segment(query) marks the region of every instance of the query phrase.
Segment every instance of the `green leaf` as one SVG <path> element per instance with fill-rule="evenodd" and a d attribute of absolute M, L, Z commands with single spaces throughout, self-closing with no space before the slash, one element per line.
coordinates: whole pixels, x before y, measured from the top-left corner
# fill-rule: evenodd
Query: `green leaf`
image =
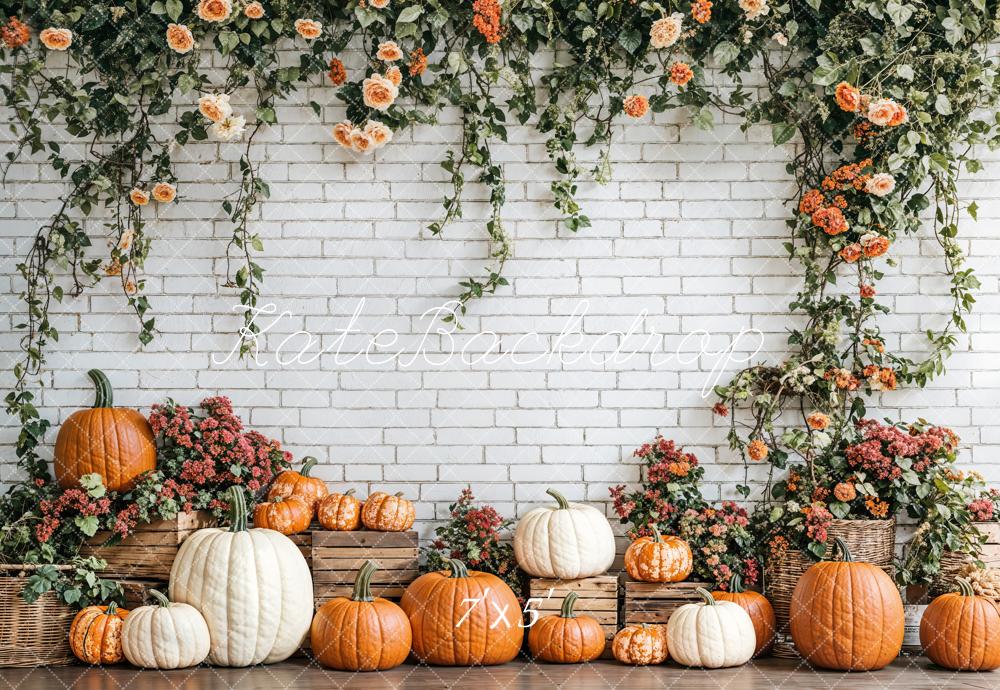
<path fill-rule="evenodd" d="M 179 19 L 183 10 L 183 4 L 181 0 L 166 0 L 165 7 L 168 17 L 175 22 Z"/>
<path fill-rule="evenodd" d="M 724 66 L 735 60 L 739 54 L 739 47 L 735 44 L 729 41 L 723 41 L 716 45 L 713 51 L 713 57 L 720 66 Z"/>
<path fill-rule="evenodd" d="M 419 5 L 410 5 L 401 11 L 397 18 L 397 25 L 401 23 L 411 23 L 416 21 L 419 16 L 423 13 L 423 7 Z"/>
<path fill-rule="evenodd" d="M 619 35 L 618 42 L 627 52 L 634 54 L 638 49 L 642 41 L 641 35 L 637 29 L 632 28 L 622 31 Z"/>
<path fill-rule="evenodd" d="M 938 113 L 942 115 L 948 115 L 952 114 L 952 107 L 949 99 L 943 92 L 937 96 L 935 103 L 935 108 Z"/>
<path fill-rule="evenodd" d="M 772 124 L 772 140 L 775 145 L 780 145 L 790 141 L 797 131 L 796 125 L 792 123 L 782 122 Z"/>
<path fill-rule="evenodd" d="M 87 516 L 78 516 L 74 518 L 74 524 L 82 533 L 88 537 L 91 537 L 95 535 L 98 529 L 99 524 L 97 516 L 92 515 Z"/>

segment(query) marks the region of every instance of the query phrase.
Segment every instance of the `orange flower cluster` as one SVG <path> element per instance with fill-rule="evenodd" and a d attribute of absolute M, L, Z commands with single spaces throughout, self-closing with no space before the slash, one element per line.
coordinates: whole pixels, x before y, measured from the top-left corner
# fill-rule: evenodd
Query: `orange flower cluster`
<path fill-rule="evenodd" d="M 473 25 L 489 44 L 496 44 L 502 39 L 502 29 L 500 20 L 501 14 L 501 8 L 498 0 L 475 0 L 473 7 Z"/>
<path fill-rule="evenodd" d="M 885 348 L 884 343 L 882 340 L 875 338 L 866 338 L 862 340 L 862 345 L 866 347 L 870 346 L 874 348 L 877 352 L 881 353 L 885 353 Z"/>
<path fill-rule="evenodd" d="M 795 492 L 798 488 L 798 483 L 801 478 L 798 472 L 794 470 L 790 470 L 786 483 L 787 490 L 790 492 Z"/>
<path fill-rule="evenodd" d="M 426 71 L 428 62 L 427 58 L 422 48 L 418 47 L 410 53 L 410 61 L 408 67 L 410 76 L 415 77 L 421 75 Z"/>
<path fill-rule="evenodd" d="M 837 388 L 852 391 L 858 389 L 860 381 L 848 370 L 841 368 L 827 369 L 823 376 L 827 380 L 833 380 Z"/>
<path fill-rule="evenodd" d="M 12 15 L 8 22 L 0 28 L 0 39 L 7 48 L 12 50 L 24 45 L 29 42 L 31 34 L 28 26 Z"/>
<path fill-rule="evenodd" d="M 769 450 L 766 444 L 761 439 L 754 439 L 747 445 L 747 453 L 751 460 L 756 461 L 763 461 L 769 456 Z"/>
<path fill-rule="evenodd" d="M 882 368 L 872 364 L 864 367 L 863 374 L 867 380 L 870 387 L 874 390 L 880 390 L 891 391 L 896 389 L 897 385 L 897 381 L 895 371 L 889 368 Z"/>
<path fill-rule="evenodd" d="M 883 236 L 870 233 L 863 236 L 860 240 L 860 245 L 864 255 L 868 258 L 875 258 L 883 255 L 888 251 L 890 244 L 889 239 Z"/>
<path fill-rule="evenodd" d="M 689 474 L 691 467 L 690 463 L 685 461 L 680 461 L 676 462 L 670 462 L 667 466 L 667 471 L 677 477 L 684 477 Z"/>
<path fill-rule="evenodd" d="M 838 105 L 843 111 L 850 112 L 858 112 L 863 106 L 863 97 L 859 89 L 845 82 L 840 82 L 835 89 L 835 99 Z"/>
<path fill-rule="evenodd" d="M 845 232 L 850 228 L 841 210 L 835 206 L 828 206 L 819 208 L 811 214 L 811 219 L 814 225 L 821 228 L 826 234 L 834 236 Z"/>
<path fill-rule="evenodd" d="M 670 69 L 670 81 L 677 86 L 684 86 L 693 78 L 694 74 L 689 65 L 683 62 L 674 62 Z"/>
<path fill-rule="evenodd" d="M 816 189 L 811 189 L 804 194 L 800 201 L 799 208 L 799 212 L 812 215 L 811 214 L 823 206 L 826 200 L 822 192 Z"/>
<path fill-rule="evenodd" d="M 813 503 L 824 503 L 831 493 L 831 489 L 824 487 L 816 487 L 811 494 L 810 498 Z"/>
<path fill-rule="evenodd" d="M 872 175 L 866 171 L 871 169 L 873 162 L 868 158 L 856 163 L 851 163 L 840 166 L 822 181 L 822 187 L 828 191 L 853 189 L 857 191 L 862 191 Z"/>
<path fill-rule="evenodd" d="M 786 552 L 789 546 L 789 542 L 784 536 L 776 535 L 769 541 L 769 548 L 772 556 L 778 556 Z"/>
<path fill-rule="evenodd" d="M 859 293 L 862 298 L 872 298 L 876 296 L 876 291 L 874 287 L 870 285 L 866 284 L 859 285 Z"/>
<path fill-rule="evenodd" d="M 849 502 L 855 499 L 857 495 L 856 489 L 853 483 L 849 482 L 840 482 L 834 487 L 833 494 L 838 501 L 845 502 Z"/>
<path fill-rule="evenodd" d="M 639 94 L 634 94 L 627 97 L 623 103 L 623 109 L 626 114 L 633 118 L 642 118 L 648 111 L 649 104 L 646 97 Z"/>
<path fill-rule="evenodd" d="M 700 24 L 704 24 L 711 20 L 711 10 L 713 3 L 709 0 L 698 0 L 691 4 L 691 14 L 693 19 Z"/>
<path fill-rule="evenodd" d="M 347 74 L 346 69 L 342 61 L 335 57 L 330 59 L 328 76 L 332 84 L 336 86 L 339 86 L 345 83 L 347 79 Z"/>
<path fill-rule="evenodd" d="M 881 499 L 873 497 L 866 498 L 865 504 L 869 512 L 873 517 L 880 518 L 885 518 L 888 516 L 889 508 L 889 504 Z"/>

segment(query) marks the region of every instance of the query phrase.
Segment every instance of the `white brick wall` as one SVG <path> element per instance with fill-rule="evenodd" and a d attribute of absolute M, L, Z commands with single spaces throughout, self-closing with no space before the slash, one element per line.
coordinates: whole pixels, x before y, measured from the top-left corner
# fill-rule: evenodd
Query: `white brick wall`
<path fill-rule="evenodd" d="M 571 314 L 587 301 L 581 336 L 563 340 L 564 361 L 465 363 L 457 355 L 441 365 L 336 361 L 332 352 L 303 364 L 277 366 L 274 349 L 289 334 L 305 328 L 331 352 L 361 299 L 366 305 L 342 351 L 363 350 L 372 336 L 386 328 L 400 333 L 395 347 L 424 345 L 435 361 L 447 341 L 419 316 L 456 293 L 456 282 L 486 265 L 483 190 L 469 186 L 464 219 L 433 239 L 422 229 L 439 215 L 445 175 L 437 163 L 459 134 L 454 113 L 445 113 L 443 124 L 397 134 L 392 144 L 368 158 L 358 158 L 335 145 L 328 131 L 343 115 L 331 88 L 317 85 L 298 98 L 327 104 L 320 119 L 305 106 L 279 108 L 280 124 L 262 133 L 257 150 L 274 197 L 257 210 L 255 226 L 266 244 L 264 300 L 292 313 L 265 337 L 261 367 L 249 362 L 212 363 L 234 346 L 236 296 L 222 287 L 228 225 L 217 201 L 237 186 L 236 145 L 190 144 L 177 152 L 180 202 L 159 208 L 148 230 L 157 240 L 147 264 L 147 286 L 161 333 L 150 346 L 139 350 L 132 319 L 112 279 L 57 307 L 61 341 L 51 347 L 40 400 L 44 413 L 58 421 L 93 398 L 84 371 L 97 366 L 110 373 L 119 403 L 145 408 L 167 396 L 193 405 L 205 395 L 229 394 L 248 422 L 284 442 L 296 456 L 315 454 L 324 463 L 317 473 L 340 486 L 402 490 L 417 500 L 420 520 L 441 516 L 465 483 L 508 515 L 541 498 L 546 486 L 558 483 L 571 499 L 607 500 L 607 486 L 639 478 L 630 452 L 658 431 L 687 445 L 707 464 L 707 496 L 732 497 L 743 468 L 726 447 L 724 426 L 713 419 L 702 392 L 716 359 L 692 354 L 699 342 L 683 336 L 703 328 L 711 350 L 725 347 L 744 328 L 764 331 L 762 359 L 776 360 L 785 353 L 786 305 L 797 286 L 796 272 L 784 258 L 786 199 L 793 191 L 783 163 L 793 147 L 772 148 L 764 128 L 741 133 L 738 122 L 723 117 L 713 134 L 679 126 L 680 114 L 665 114 L 615 130 L 613 181 L 604 187 L 584 182 L 579 195 L 594 225 L 575 236 L 556 228 L 547 185 L 554 175 L 537 132 L 512 126 L 509 144 L 495 147 L 508 175 L 507 229 L 515 239 L 507 273 L 512 286 L 472 306 L 453 342 L 478 354 L 493 341 L 479 332 L 497 332 L 501 351 L 552 348 Z M 1000 239 L 1000 157 L 964 186 L 980 207 L 980 222 L 963 221 L 960 237 L 983 284 L 975 312 L 945 375 L 923 390 L 904 390 L 884 396 L 880 410 L 897 420 L 924 416 L 954 427 L 964 440 L 963 461 L 1000 482 L 1000 375 L 996 368 L 1000 350 Z M 21 319 L 14 266 L 38 224 L 65 189 L 37 159 L 13 165 L 0 202 L 3 387 L 7 389 L 18 338 L 10 328 Z M 880 289 L 893 314 L 882 321 L 891 348 L 922 347 L 915 333 L 941 323 L 948 302 L 932 238 L 897 243 L 898 268 L 890 270 Z M 610 352 L 618 344 L 601 333 L 627 330 L 639 311 L 648 311 L 643 334 L 633 334 L 622 351 L 639 348 L 655 330 L 661 352 L 599 366 L 571 355 L 585 348 Z M 4 421 L 2 478 L 12 477 L 14 428 Z"/>

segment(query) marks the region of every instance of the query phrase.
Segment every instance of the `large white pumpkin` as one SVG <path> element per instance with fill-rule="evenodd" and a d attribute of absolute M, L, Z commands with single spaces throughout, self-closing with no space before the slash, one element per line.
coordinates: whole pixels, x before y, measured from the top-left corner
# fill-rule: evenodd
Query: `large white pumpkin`
<path fill-rule="evenodd" d="M 163 594 L 155 590 L 150 590 L 150 594 L 157 600 L 157 605 L 139 607 L 130 612 L 125 621 L 122 632 L 122 647 L 125 656 L 131 664 L 142 668 L 175 669 L 198 665 L 206 659 L 210 650 L 210 633 L 204 617 L 193 607 L 187 604 L 170 602 Z"/>
<path fill-rule="evenodd" d="M 173 563 L 170 579 L 170 597 L 173 601 L 190 604 L 200 611 L 207 622 L 211 638 L 210 664 L 223 666 L 244 666 L 282 661 L 290 656 L 300 645 L 309 631 L 313 610 L 313 587 L 309 568 L 298 548 L 288 537 L 270 529 L 247 529 L 245 498 L 241 489 L 234 487 L 230 494 L 231 509 L 229 530 L 213 528 L 198 530 L 184 541 Z"/>
<path fill-rule="evenodd" d="M 583 578 L 605 573 L 615 559 L 615 542 L 610 523 L 598 509 L 587 505 L 569 502 L 557 491 L 550 489 L 546 492 L 556 500 L 556 505 L 537 508 L 530 511 L 517 523 L 514 539 L 514 549 L 517 562 L 523 570 L 533 576 L 566 579 Z"/>
<path fill-rule="evenodd" d="M 752 621 L 748 613 L 736 603 L 725 601 L 716 601 L 707 590 L 698 587 L 697 591 L 705 602 L 684 605 L 675 610 L 668 620 L 667 635 L 671 658 L 684 665 L 708 668 L 718 668 L 742 665 L 752 658 L 756 644 L 756 636 Z"/>

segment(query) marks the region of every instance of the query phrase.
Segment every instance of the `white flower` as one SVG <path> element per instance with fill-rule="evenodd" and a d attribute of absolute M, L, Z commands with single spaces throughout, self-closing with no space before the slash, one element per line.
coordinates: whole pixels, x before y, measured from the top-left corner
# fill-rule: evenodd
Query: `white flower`
<path fill-rule="evenodd" d="M 888 173 L 876 173 L 867 180 L 865 186 L 865 191 L 877 197 L 884 197 L 892 193 L 895 187 L 895 181 L 893 176 Z"/>
<path fill-rule="evenodd" d="M 783 32 L 776 32 L 772 37 L 773 40 L 783 47 L 788 45 L 788 39 Z"/>
<path fill-rule="evenodd" d="M 669 47 L 675 44 L 679 39 L 681 35 L 684 15 L 680 13 L 673 13 L 673 14 L 655 21 L 652 25 L 650 31 L 650 46 L 655 49 L 661 49 Z"/>
<path fill-rule="evenodd" d="M 229 95 L 224 93 L 217 94 L 207 94 L 199 98 L 198 107 L 201 114 L 211 121 L 215 123 L 221 122 L 230 116 L 233 112 Z"/>
<path fill-rule="evenodd" d="M 241 137 L 245 129 L 246 121 L 244 117 L 239 115 L 230 115 L 224 119 L 213 124 L 210 128 L 210 132 L 214 138 L 223 141 L 230 141 Z"/>
<path fill-rule="evenodd" d="M 769 13 L 770 9 L 768 5 L 768 0 L 739 0 L 739 6 L 745 13 L 747 20 L 754 20 Z"/>

